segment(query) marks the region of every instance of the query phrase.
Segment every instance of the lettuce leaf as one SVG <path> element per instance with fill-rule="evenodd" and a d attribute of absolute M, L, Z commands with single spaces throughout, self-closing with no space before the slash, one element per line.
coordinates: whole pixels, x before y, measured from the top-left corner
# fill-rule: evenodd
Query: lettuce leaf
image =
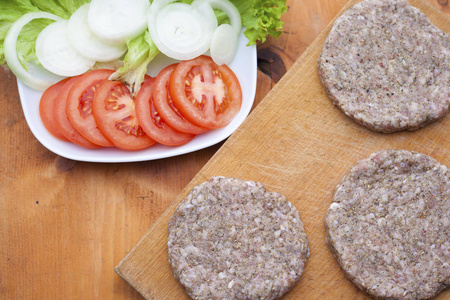
<path fill-rule="evenodd" d="M 61 17 L 68 19 L 78 8 L 87 3 L 92 1 L 88 0 L 35 0 L 31 0 L 32 3 L 39 8 L 44 11 L 50 12 Z M 61 13 L 60 15 L 59 11 L 61 7 Z M 65 15 L 62 15 L 63 11 Z"/>
<path fill-rule="evenodd" d="M 31 3 L 37 8 L 41 11 L 43 11 L 51 13 L 66 19 L 68 19 L 70 16 L 69 12 L 64 8 L 60 6 L 58 2 L 54 0 L 45 1 L 43 0 L 30 0 Z M 14 0 L 17 1 L 19 0 Z"/>
<path fill-rule="evenodd" d="M 118 80 L 124 83 L 128 88 L 133 96 L 135 96 L 139 90 L 146 74 L 148 65 L 159 52 L 159 51 L 151 38 L 149 31 L 147 30 L 136 38 L 127 41 L 128 50 L 123 61 L 123 66 L 121 67 L 112 74 L 110 78 L 112 80 Z"/>
<path fill-rule="evenodd" d="M 5 64 L 4 49 L 3 43 L 9 29 L 13 22 L 15 21 L 23 15 L 29 12 L 38 11 L 38 9 L 34 6 L 33 6 L 29 0 L 17 1 L 12 0 L 10 1 L 0 1 L 0 60 L 0 64 Z M 25 53 L 29 53 L 29 49 L 26 45 L 27 49 L 25 49 Z"/>
<path fill-rule="evenodd" d="M 282 29 L 284 24 L 281 20 L 281 16 L 287 11 L 286 0 L 230 0 L 238 9 L 241 15 L 242 25 L 247 29 L 243 32 L 249 41 L 248 45 L 256 44 L 256 41 L 265 42 L 268 35 L 277 38 L 282 34 Z"/>

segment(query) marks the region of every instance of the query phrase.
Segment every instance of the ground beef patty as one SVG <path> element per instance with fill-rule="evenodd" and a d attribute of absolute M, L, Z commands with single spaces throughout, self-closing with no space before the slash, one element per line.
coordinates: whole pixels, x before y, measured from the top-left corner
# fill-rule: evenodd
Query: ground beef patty
<path fill-rule="evenodd" d="M 288 292 L 299 279 L 309 253 L 308 239 L 296 208 L 279 193 L 267 191 L 261 183 L 225 177 L 213 177 L 208 181 L 194 187 L 177 208 L 169 223 L 168 250 L 170 264 L 176 277 L 186 289 L 189 296 L 196 299 L 276 299 Z"/>
<path fill-rule="evenodd" d="M 359 123 L 374 131 L 386 133 L 403 130 L 415 130 L 443 117 L 449 109 L 450 103 L 450 40 L 448 35 L 430 23 L 429 19 L 418 9 L 409 5 L 406 0 L 366 0 L 353 6 L 337 19 L 323 47 L 318 63 L 320 79 L 330 99 L 344 112 Z"/>
<path fill-rule="evenodd" d="M 333 254 L 350 280 L 361 289 L 374 297 L 384 299 L 427 299 L 434 296 L 450 284 L 450 174 L 446 166 L 442 165 L 427 155 L 401 150 L 385 150 L 373 154 L 368 158 L 357 163 L 343 179 L 337 187 L 333 201 L 326 214 L 325 222 L 326 228 L 326 240 Z"/>

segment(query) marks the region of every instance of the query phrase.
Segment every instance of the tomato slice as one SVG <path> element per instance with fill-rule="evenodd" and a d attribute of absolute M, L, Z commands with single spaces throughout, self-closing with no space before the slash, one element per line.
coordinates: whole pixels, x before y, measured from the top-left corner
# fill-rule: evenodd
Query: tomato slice
<path fill-rule="evenodd" d="M 148 76 L 146 76 L 145 80 L 141 86 L 140 90 L 136 97 L 135 105 L 136 109 L 136 115 L 139 123 L 144 131 L 154 140 L 162 144 L 170 146 L 175 146 L 182 145 L 192 140 L 195 136 L 194 134 L 184 133 L 175 130 L 168 125 L 161 117 L 154 105 L 152 95 L 152 90 L 154 79 Z"/>
<path fill-rule="evenodd" d="M 155 79 L 153 86 L 152 96 L 155 107 L 163 119 L 168 125 L 177 131 L 194 134 L 199 134 L 207 131 L 208 129 L 194 124 L 187 120 L 184 115 L 179 112 L 173 103 L 169 91 L 169 84 L 171 75 L 177 66 L 177 64 L 172 64 L 161 70 Z"/>
<path fill-rule="evenodd" d="M 55 119 L 54 108 L 54 103 L 57 96 L 59 92 L 64 85 L 70 78 L 65 78 L 46 89 L 41 97 L 39 105 L 39 112 L 41 120 L 46 129 L 55 137 L 59 139 L 65 141 L 69 141 L 64 136 L 58 129 Z"/>
<path fill-rule="evenodd" d="M 69 79 L 63 86 L 55 99 L 54 106 L 54 112 L 55 122 L 59 131 L 70 141 L 74 143 L 83 147 L 90 148 L 99 148 L 100 146 L 93 143 L 85 139 L 72 125 L 68 119 L 66 112 L 67 97 L 69 93 L 70 89 L 79 78 L 79 76 L 76 76 Z"/>
<path fill-rule="evenodd" d="M 136 117 L 135 106 L 135 101 L 131 96 L 128 88 L 118 81 L 112 81 L 105 79 L 99 85 L 94 95 L 93 106 L 93 114 L 98 126 L 100 130 L 116 147 L 127 150 L 139 150 L 147 148 L 157 143 L 147 135 L 140 126 Z"/>
<path fill-rule="evenodd" d="M 78 79 L 71 88 L 67 98 L 66 113 L 69 120 L 75 129 L 88 140 L 93 143 L 105 147 L 112 147 L 115 145 L 105 137 L 98 128 L 97 124 L 92 113 L 92 103 L 95 91 L 102 80 L 107 78 L 115 71 L 104 69 L 100 69 L 87 72 Z"/>
<path fill-rule="evenodd" d="M 202 55 L 192 60 L 184 61 L 180 62 L 174 71 L 171 77 L 170 88 L 170 92 L 173 102 L 176 107 L 189 121 L 200 126 L 212 129 L 223 127 L 229 124 L 239 111 L 242 103 L 242 93 L 239 81 L 234 73 L 227 65 L 216 65 L 209 56 Z"/>

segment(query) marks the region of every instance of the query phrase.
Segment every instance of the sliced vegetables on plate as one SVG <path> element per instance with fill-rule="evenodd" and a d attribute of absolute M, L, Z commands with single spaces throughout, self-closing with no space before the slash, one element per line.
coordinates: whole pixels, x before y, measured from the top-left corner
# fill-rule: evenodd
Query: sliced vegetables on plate
<path fill-rule="evenodd" d="M 201 56 L 194 59 L 169 65 L 161 70 L 155 78 L 146 75 L 143 87 L 134 98 L 128 88 L 119 81 L 108 80 L 113 71 L 104 69 L 93 70 L 79 76 L 64 79 L 44 92 L 41 101 L 40 113 L 44 124 L 53 135 L 61 139 L 66 139 L 86 148 L 115 147 L 125 150 L 140 150 L 153 146 L 156 142 L 169 146 L 178 146 L 187 143 L 197 135 L 213 129 L 226 127 L 239 112 L 242 102 L 242 91 L 237 78 L 233 71 L 226 66 L 215 64 L 209 56 Z M 62 134 L 64 138 L 60 138 L 58 134 Z"/>
<path fill-rule="evenodd" d="M 286 11 L 285 0 L 179 0 L 70 0 L 66 1 L 48 0 L 35 0 L 31 1 L 11 0 L 0 3 L 0 21 L 6 30 L 0 31 L 0 63 L 7 63 L 19 80 L 19 91 L 23 89 L 21 82 L 37 92 L 53 87 L 44 93 L 47 100 L 42 102 L 42 108 L 53 102 L 52 110 L 39 112 L 45 125 L 58 129 L 50 134 L 88 148 L 111 147 L 139 149 L 152 146 L 153 144 L 182 145 L 197 135 L 211 129 L 222 128 L 232 121 L 242 104 L 242 92 L 238 93 L 241 88 L 228 71 L 226 65 L 236 61 L 236 52 L 239 47 L 238 40 L 244 31 L 247 45 L 254 45 L 258 39 L 263 41 L 267 35 L 278 36 L 281 32 L 281 15 Z M 81 88 L 69 96 L 75 81 L 106 65 L 114 66 L 110 76 L 99 85 L 84 86 L 87 94 L 93 89 L 110 90 L 104 93 L 115 105 L 106 107 L 105 111 L 119 119 L 123 117 L 119 108 L 114 115 L 109 113 L 117 108 L 129 107 L 129 116 L 133 116 L 133 125 L 127 121 L 123 128 L 147 137 L 151 141 L 135 147 L 120 144 L 112 136 L 105 133 L 105 124 L 111 121 L 91 114 L 89 125 L 77 123 L 75 116 L 79 108 L 74 108 L 78 102 L 80 107 L 89 102 L 79 97 Z M 140 95 L 141 85 L 148 76 L 152 63 L 158 55 L 176 59 L 177 66 L 163 88 L 153 88 L 161 85 L 159 77 L 151 78 L 152 84 L 145 83 L 145 93 Z M 136 99 L 144 99 L 144 109 L 149 112 L 150 127 L 159 129 L 158 134 L 166 132 L 169 137 L 160 138 L 149 130 L 139 126 L 140 119 L 147 115 L 136 111 Z M 192 128 L 188 129 L 176 126 L 161 107 L 161 103 L 173 113 L 180 115 Z M 190 65 L 193 70 L 180 71 L 181 67 Z M 193 60 L 201 61 L 204 66 L 192 65 Z M 116 99 L 112 92 L 114 88 L 121 95 Z M 62 113 L 52 122 L 50 117 Z M 215 67 L 209 67 L 210 62 L 215 63 Z M 178 77 L 184 77 L 184 84 Z M 66 101 L 62 106 L 61 97 Z M 97 126 L 93 126 L 92 118 Z"/>
<path fill-rule="evenodd" d="M 239 112 L 229 125 L 222 128 L 208 131 L 197 135 L 189 142 L 178 146 L 168 146 L 158 143 L 148 148 L 137 151 L 130 151 L 122 150 L 116 147 L 104 147 L 96 149 L 85 148 L 70 142 L 60 140 L 52 136 L 45 128 L 42 121 L 39 117 L 39 103 L 42 93 L 25 86 L 19 79 L 17 83 L 21 104 L 25 119 L 31 131 L 37 140 L 45 147 L 52 152 L 65 158 L 78 161 L 110 163 L 145 161 L 171 157 L 181 155 L 199 150 L 216 144 L 224 140 L 236 130 L 245 119 L 252 107 L 256 89 L 257 67 L 256 46 L 247 47 L 248 40 L 241 33 L 237 54 L 230 67 L 237 76 L 241 84 L 243 99 L 241 108 Z M 161 69 L 177 61 L 174 61 L 161 54 L 156 57 L 149 66 L 149 76 L 156 78 Z"/>

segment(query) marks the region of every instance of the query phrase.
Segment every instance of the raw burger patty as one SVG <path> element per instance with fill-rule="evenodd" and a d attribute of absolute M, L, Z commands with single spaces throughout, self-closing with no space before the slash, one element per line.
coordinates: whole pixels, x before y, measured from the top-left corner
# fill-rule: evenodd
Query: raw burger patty
<path fill-rule="evenodd" d="M 386 133 L 403 130 L 415 130 L 446 115 L 450 105 L 450 40 L 448 35 L 430 23 L 429 19 L 418 9 L 409 5 L 406 0 L 366 0 L 353 6 L 337 19 L 323 47 L 318 63 L 320 79 L 330 99 L 346 114 L 359 123 L 374 131 Z"/>
<path fill-rule="evenodd" d="M 194 187 L 177 208 L 169 223 L 168 250 L 170 264 L 176 277 L 186 289 L 189 296 L 196 299 L 277 299 L 290 290 L 299 279 L 309 254 L 308 240 L 296 208 L 279 193 L 267 191 L 261 183 L 225 177 L 213 177 L 208 181 Z"/>
<path fill-rule="evenodd" d="M 374 297 L 384 299 L 429 299 L 450 285 L 450 174 L 446 166 L 440 164 L 432 158 L 423 154 L 401 150 L 385 150 L 373 154 L 368 158 L 357 163 L 337 186 L 333 201 L 326 214 L 325 222 L 326 228 L 326 240 L 332 252 L 349 279 L 358 287 Z"/>

